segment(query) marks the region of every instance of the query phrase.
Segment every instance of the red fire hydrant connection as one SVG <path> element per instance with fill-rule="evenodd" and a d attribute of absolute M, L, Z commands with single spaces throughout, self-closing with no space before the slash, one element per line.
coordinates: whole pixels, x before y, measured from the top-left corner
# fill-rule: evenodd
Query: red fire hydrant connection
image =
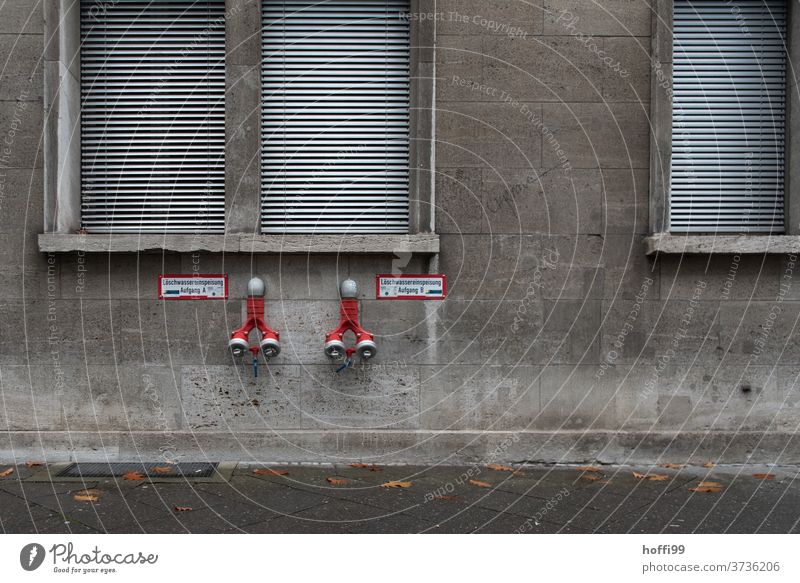
<path fill-rule="evenodd" d="M 377 352 L 377 347 L 374 340 L 374 335 L 362 327 L 359 322 L 358 289 L 356 282 L 348 278 L 340 283 L 340 322 L 337 328 L 327 334 L 325 338 L 324 352 L 328 358 L 338 361 L 346 358 L 349 363 L 353 354 L 357 353 L 361 359 L 367 360 L 375 356 Z M 356 342 L 355 347 L 346 347 L 343 340 L 344 334 L 351 330 L 355 336 Z"/>
<path fill-rule="evenodd" d="M 261 278 L 253 277 L 248 284 L 247 311 L 247 318 L 244 325 L 234 331 L 229 342 L 229 347 L 234 357 L 241 357 L 249 350 L 256 360 L 259 349 L 267 360 L 278 355 L 280 350 L 279 334 L 267 325 L 264 318 L 264 298 L 266 286 Z M 249 346 L 249 335 L 253 329 L 257 329 L 261 338 L 258 346 Z"/>

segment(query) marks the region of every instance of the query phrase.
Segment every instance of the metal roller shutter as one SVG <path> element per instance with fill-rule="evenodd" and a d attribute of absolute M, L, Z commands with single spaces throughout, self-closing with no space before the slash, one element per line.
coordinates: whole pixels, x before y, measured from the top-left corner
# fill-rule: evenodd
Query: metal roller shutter
<path fill-rule="evenodd" d="M 750 232 L 781 233 L 784 228 L 784 152 L 786 81 L 786 20 L 787 4 L 785 0 L 674 0 L 673 68 L 674 78 L 670 212 L 670 229 L 674 232 Z"/>
<path fill-rule="evenodd" d="M 87 231 L 98 233 L 123 232 L 223 232 L 225 216 L 224 188 L 225 0 L 172 0 L 160 1 L 116 0 L 102 3 L 81 0 L 82 173 L 82 225 Z"/>
<path fill-rule="evenodd" d="M 262 123 L 262 230 L 267 233 L 404 233 L 408 232 L 409 160 L 409 0 L 263 0 Z"/>

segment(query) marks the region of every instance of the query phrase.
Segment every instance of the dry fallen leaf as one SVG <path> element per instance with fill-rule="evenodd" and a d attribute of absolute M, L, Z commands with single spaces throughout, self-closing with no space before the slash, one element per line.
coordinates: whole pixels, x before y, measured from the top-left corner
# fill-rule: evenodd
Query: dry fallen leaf
<path fill-rule="evenodd" d="M 684 466 L 681 464 L 669 463 L 665 463 L 660 466 L 661 467 L 669 469 L 682 469 Z"/>
<path fill-rule="evenodd" d="M 444 495 L 440 496 L 434 496 L 433 500 L 438 500 L 449 501 L 456 500 L 458 497 L 454 495 Z"/>
<path fill-rule="evenodd" d="M 512 472 L 516 471 L 512 467 L 504 465 L 498 464 L 490 464 L 486 466 L 488 469 L 496 471 L 503 471 Z"/>
<path fill-rule="evenodd" d="M 586 473 L 581 476 L 582 480 L 583 479 L 591 481 L 599 481 L 603 479 L 603 476 L 595 473 Z"/>
<path fill-rule="evenodd" d="M 99 496 L 104 493 L 102 492 L 104 491 L 94 488 L 87 488 L 89 489 L 85 489 L 77 491 L 76 494 L 81 495 L 90 495 Z"/>
<path fill-rule="evenodd" d="M 651 481 L 664 481 L 669 479 L 669 475 L 657 474 L 651 474 L 635 472 L 631 472 L 636 479 L 641 479 Z"/>
<path fill-rule="evenodd" d="M 714 481 L 700 481 L 696 487 L 688 489 L 692 492 L 707 493 L 718 493 L 723 490 L 723 486 L 721 483 Z"/>
<path fill-rule="evenodd" d="M 703 464 L 703 467 L 710 468 L 711 468 L 715 467 L 716 463 L 712 461 L 706 462 L 708 463 Z"/>
<path fill-rule="evenodd" d="M 124 480 L 131 481 L 140 481 L 145 479 L 145 477 L 139 472 L 131 471 L 133 472 L 130 472 L 126 473 L 122 476 Z"/>
<path fill-rule="evenodd" d="M 693 492 L 704 493 L 718 493 L 722 491 L 722 487 L 701 487 L 699 486 L 694 488 L 690 488 L 689 491 Z"/>
<path fill-rule="evenodd" d="M 82 502 L 96 502 L 100 499 L 97 495 L 87 494 L 82 494 L 78 493 L 73 496 L 75 501 Z"/>
<path fill-rule="evenodd" d="M 340 478 L 330 477 L 326 477 L 326 481 L 333 485 L 344 485 L 348 483 L 348 480 Z"/>
<path fill-rule="evenodd" d="M 29 461 L 25 464 L 27 468 L 31 468 L 41 466 L 45 465 L 44 464 L 43 462 L 33 461 Z"/>
<path fill-rule="evenodd" d="M 380 472 L 384 469 L 375 465 L 363 463 L 354 463 L 349 466 L 353 468 L 367 469 L 373 472 Z"/>
<path fill-rule="evenodd" d="M 153 472 L 159 474 L 163 474 L 172 473 L 173 469 L 171 466 L 157 466 L 159 467 L 154 467 L 152 470 Z"/>
<path fill-rule="evenodd" d="M 775 474 L 769 473 L 755 473 L 757 474 L 753 474 L 753 477 L 757 479 L 761 479 L 772 480 L 775 478 Z"/>
<path fill-rule="evenodd" d="M 186 512 L 191 511 L 194 509 L 192 507 L 184 506 L 175 506 L 174 509 L 177 512 Z"/>
<path fill-rule="evenodd" d="M 669 475 L 659 474 L 649 474 L 646 478 L 647 480 L 652 481 L 665 481 L 669 479 Z"/>
<path fill-rule="evenodd" d="M 282 476 L 289 475 L 289 472 L 285 470 L 280 470 L 269 468 L 263 468 L 259 469 L 252 470 L 255 475 L 267 475 Z"/>
<path fill-rule="evenodd" d="M 580 466 L 576 468 L 577 471 L 590 472 L 602 472 L 602 468 L 595 466 Z"/>
<path fill-rule="evenodd" d="M 491 488 L 492 484 L 486 482 L 475 480 L 469 480 L 469 483 L 478 487 L 485 488 Z"/>
<path fill-rule="evenodd" d="M 4 478 L 10 475 L 14 472 L 14 468 L 12 467 L 0 472 L 0 478 Z"/>
<path fill-rule="evenodd" d="M 412 482 L 399 481 L 391 481 L 381 484 L 382 487 L 391 488 L 408 488 L 412 486 Z"/>

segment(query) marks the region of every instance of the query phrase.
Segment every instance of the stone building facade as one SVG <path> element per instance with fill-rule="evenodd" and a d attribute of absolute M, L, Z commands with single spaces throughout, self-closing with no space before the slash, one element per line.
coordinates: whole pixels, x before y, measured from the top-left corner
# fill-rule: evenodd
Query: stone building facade
<path fill-rule="evenodd" d="M 0 380 L 0 457 L 23 459 L 199 459 L 324 462 L 604 461 L 797 461 L 800 285 L 795 279 L 800 242 L 790 226 L 785 235 L 669 236 L 662 222 L 665 167 L 669 169 L 670 2 L 666 0 L 418 0 L 408 14 L 412 41 L 412 230 L 408 236 L 257 235 L 258 168 L 247 153 L 258 141 L 259 1 L 228 0 L 226 200 L 229 223 L 225 235 L 104 235 L 79 232 L 79 207 L 68 195 L 75 190 L 75 102 L 67 86 L 76 84 L 73 0 L 5 0 L 0 11 Z M 360 283 L 362 322 L 377 335 L 379 357 L 338 374 L 322 352 L 323 335 L 338 321 L 338 282 L 348 276 Z M 226 343 L 244 314 L 247 281 L 254 275 L 267 281 L 266 319 L 281 332 L 283 352 L 254 378 L 250 365 L 233 362 Z M 155 290 L 159 273 L 228 273 L 231 297 L 226 301 L 159 301 Z M 382 273 L 446 273 L 449 293 L 445 301 L 376 301 L 373 280 Z M 787 179 L 789 225 L 800 193 L 792 168 Z M 788 67 L 790 111 L 797 112 L 798 80 Z M 789 161 L 800 132 L 792 115 L 787 138 Z M 797 30 L 799 4 L 791 1 L 790 36 Z"/>

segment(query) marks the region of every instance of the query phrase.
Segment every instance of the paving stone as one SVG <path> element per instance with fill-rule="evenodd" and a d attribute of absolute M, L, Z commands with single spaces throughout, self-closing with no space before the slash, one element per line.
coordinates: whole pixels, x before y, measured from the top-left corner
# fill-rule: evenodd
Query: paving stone
<path fill-rule="evenodd" d="M 138 502 L 135 497 L 128 496 L 126 490 L 93 483 L 70 482 L 53 484 L 47 483 L 22 483 L 14 494 L 29 505 L 35 505 L 65 518 L 65 520 L 75 522 L 100 532 L 116 532 L 121 533 L 142 532 L 140 524 L 152 519 L 159 514 L 153 507 Z M 88 487 L 99 491 L 97 502 L 76 501 L 74 496 Z"/>
<path fill-rule="evenodd" d="M 159 518 L 141 524 L 144 532 L 151 534 L 201 533 L 206 534 L 233 531 L 244 532 L 227 517 L 221 516 L 208 507 L 188 512 L 174 513 L 170 515 L 165 514 Z"/>
<path fill-rule="evenodd" d="M 482 534 L 506 534 L 510 533 L 517 534 L 550 534 L 558 532 L 562 526 L 545 520 L 535 521 L 531 519 L 520 521 L 519 517 L 509 514 L 499 514 L 493 519 L 488 521 L 472 532 Z"/>
<path fill-rule="evenodd" d="M 0 492 L 0 532 L 7 534 L 27 533 L 64 532 L 98 532 L 82 524 L 65 519 L 61 514 L 34 503 L 25 500 L 7 492 Z"/>
<path fill-rule="evenodd" d="M 198 487 L 201 492 L 215 495 L 218 499 L 204 497 L 209 506 L 222 512 L 228 507 L 245 509 L 250 518 L 241 524 L 253 523 L 271 517 L 299 512 L 322 502 L 325 498 L 325 494 L 310 491 L 300 488 L 277 484 L 266 480 L 261 480 L 256 477 L 249 477 L 230 484 L 203 484 Z"/>
<path fill-rule="evenodd" d="M 429 522 L 402 512 L 394 512 L 368 505 L 345 501 L 330 499 L 324 503 L 305 510 L 292 516 L 292 520 L 309 520 L 318 521 L 321 525 L 325 523 L 331 523 L 349 533 L 391 533 L 416 532 L 431 525 Z"/>
<path fill-rule="evenodd" d="M 750 474 L 733 479 L 722 475 L 711 474 L 696 478 L 680 488 L 674 489 L 651 504 L 641 509 L 638 517 L 628 516 L 625 521 L 619 521 L 620 530 L 623 525 L 631 532 L 691 532 L 714 533 L 725 532 L 748 533 L 758 532 L 789 533 L 800 523 L 800 494 L 792 480 L 778 481 L 763 481 L 754 479 Z M 696 486 L 701 478 L 706 481 L 715 481 L 723 485 L 723 491 L 719 493 L 690 492 L 689 488 Z"/>

